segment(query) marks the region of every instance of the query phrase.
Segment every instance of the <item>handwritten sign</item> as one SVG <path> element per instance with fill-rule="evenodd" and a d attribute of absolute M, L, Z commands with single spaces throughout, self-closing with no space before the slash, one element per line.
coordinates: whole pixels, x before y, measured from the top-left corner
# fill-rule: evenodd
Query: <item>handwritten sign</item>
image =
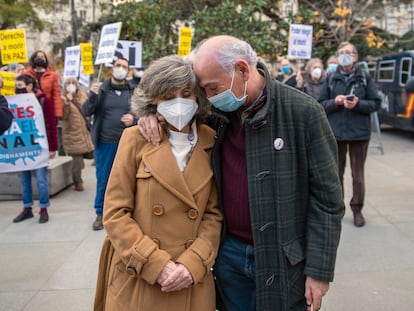
<path fill-rule="evenodd" d="M 0 135 L 0 172 L 15 172 L 27 170 L 33 170 L 39 168 L 44 167 L 49 165 L 49 154 L 47 137 L 42 109 L 37 99 L 34 94 L 19 94 L 6 97 L 9 104 L 9 108 L 14 115 L 14 119 L 9 129 L 2 135 Z"/>
<path fill-rule="evenodd" d="M 3 80 L 4 84 L 2 89 L 1 91 L 2 96 L 13 95 L 15 94 L 15 74 L 11 72 L 4 71 L 0 71 L 0 76 Z"/>
<path fill-rule="evenodd" d="M 313 29 L 311 25 L 290 24 L 289 40 L 288 53 L 288 57 L 292 59 L 310 59 L 312 54 L 312 39 Z"/>
<path fill-rule="evenodd" d="M 94 72 L 93 57 L 93 52 L 92 43 L 80 43 L 81 59 L 82 63 L 82 67 L 81 73 L 86 75 L 89 74 L 93 74 Z"/>
<path fill-rule="evenodd" d="M 180 30 L 179 37 L 178 52 L 177 54 L 182 57 L 183 57 L 189 54 L 191 50 L 192 34 L 192 28 L 188 27 L 181 27 Z"/>
<path fill-rule="evenodd" d="M 75 77 L 76 79 L 79 75 L 80 67 L 80 46 L 78 45 L 79 46 L 74 46 L 66 48 L 65 52 L 64 73 L 64 78 Z"/>
<path fill-rule="evenodd" d="M 112 62 L 115 51 L 120 33 L 122 24 L 122 22 L 115 23 L 109 24 L 103 26 L 101 33 L 99 45 L 95 61 L 95 65 L 99 64 L 110 63 Z"/>
<path fill-rule="evenodd" d="M 12 29 L 8 30 L 0 30 L 0 46 L 2 62 L 4 64 L 14 63 L 27 62 L 27 52 L 25 36 L 25 29 Z"/>

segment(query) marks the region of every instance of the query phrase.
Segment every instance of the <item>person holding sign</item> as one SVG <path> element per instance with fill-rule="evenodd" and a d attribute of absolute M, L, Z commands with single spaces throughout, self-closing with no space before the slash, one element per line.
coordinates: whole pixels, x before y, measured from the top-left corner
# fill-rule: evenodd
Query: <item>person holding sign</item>
<path fill-rule="evenodd" d="M 136 119 L 130 111 L 130 100 L 133 93 L 134 87 L 130 82 L 126 80 L 129 69 L 128 59 L 123 58 L 119 58 L 114 61 L 112 69 L 112 77 L 101 84 L 97 83 L 92 84 L 88 98 L 82 107 L 83 114 L 88 117 L 93 117 L 92 134 L 92 138 L 95 148 L 95 158 L 97 185 L 94 205 L 96 214 L 96 218 L 92 226 L 93 230 L 103 230 L 102 217 L 105 191 L 112 165 L 121 135 L 125 128 L 136 124 Z"/>
<path fill-rule="evenodd" d="M 266 65 L 258 61 L 256 53 L 248 43 L 231 36 L 216 36 L 206 40 L 197 48 L 193 57 L 193 65 L 199 84 L 204 90 L 214 108 L 210 123 L 217 132 L 216 143 L 212 150 L 212 165 L 219 191 L 219 196 L 226 226 L 214 269 L 218 287 L 227 311 L 286 310 L 318 310 L 333 278 L 344 208 L 337 168 L 337 153 L 335 141 L 324 111 L 316 100 L 300 91 L 275 81 L 269 74 Z M 156 144 L 159 140 L 158 127 L 153 126 L 156 116 L 139 118 L 140 129 L 146 138 Z"/>
<path fill-rule="evenodd" d="M 302 89 L 303 85 L 303 78 L 299 69 L 296 74 L 288 58 L 286 58 L 286 57 L 281 60 L 280 65 L 281 74 L 280 74 L 276 76 L 276 80 L 277 80 L 290 86 L 300 89 Z"/>
<path fill-rule="evenodd" d="M 17 223 L 33 217 L 32 207 L 33 205 L 33 195 L 31 177 L 33 172 L 36 178 L 36 182 L 39 198 L 40 214 L 39 223 L 43 223 L 48 222 L 49 218 L 47 210 L 50 205 L 49 191 L 47 175 L 47 167 L 42 167 L 32 171 L 22 171 L 20 174 L 20 179 L 22 191 L 23 210 L 12 222 Z M 34 93 L 42 108 L 46 129 L 47 139 L 49 147 L 49 154 L 50 158 L 54 158 L 58 147 L 57 127 L 54 107 L 52 101 L 42 92 L 36 87 L 36 80 L 29 75 L 23 75 L 23 74 L 16 77 L 16 94 L 29 93 Z"/>
<path fill-rule="evenodd" d="M 191 64 L 175 55 L 161 58 L 150 64 L 132 98 L 132 106 L 138 117 L 154 111 L 163 116 L 165 122 L 159 127 L 163 137 L 159 147 L 147 142 L 140 134 L 136 127 L 125 129 L 122 135 L 105 196 L 104 225 L 108 235 L 102 248 L 94 311 L 103 310 L 143 311 L 154 310 L 185 311 L 215 311 L 215 288 L 211 269 L 218 250 L 222 221 L 222 215 L 218 206 L 217 192 L 210 163 L 210 155 L 214 140 L 215 131 L 203 124 L 210 111 L 206 97 L 196 85 L 196 79 Z"/>
<path fill-rule="evenodd" d="M 46 53 L 40 50 L 38 50 L 31 55 L 29 62 L 31 67 L 26 70 L 22 72 L 22 74 L 29 75 L 37 80 L 39 89 L 53 102 L 55 113 L 56 118 L 61 118 L 63 113 L 62 110 L 62 104 L 60 88 L 59 79 L 58 75 L 50 68 Z"/>

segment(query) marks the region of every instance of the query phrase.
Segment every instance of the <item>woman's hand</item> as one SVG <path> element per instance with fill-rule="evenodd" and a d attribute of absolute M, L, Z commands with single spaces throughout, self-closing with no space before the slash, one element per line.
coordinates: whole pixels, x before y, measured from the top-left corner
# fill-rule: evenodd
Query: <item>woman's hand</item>
<path fill-rule="evenodd" d="M 168 278 L 162 282 L 162 286 L 161 289 L 163 292 L 167 292 L 178 291 L 182 289 L 187 288 L 193 284 L 194 282 L 192 277 L 190 273 L 185 266 L 181 264 L 177 264 L 175 270 L 171 272 Z"/>

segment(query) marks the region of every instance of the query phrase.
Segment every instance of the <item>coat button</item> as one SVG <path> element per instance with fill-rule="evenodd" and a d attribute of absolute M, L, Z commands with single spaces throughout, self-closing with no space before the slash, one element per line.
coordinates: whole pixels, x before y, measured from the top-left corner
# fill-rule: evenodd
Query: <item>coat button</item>
<path fill-rule="evenodd" d="M 137 272 L 135 268 L 135 267 L 130 266 L 128 267 L 127 268 L 127 274 L 131 276 L 137 276 Z"/>
<path fill-rule="evenodd" d="M 193 244 L 194 240 L 190 239 L 188 240 L 187 240 L 185 244 L 185 248 L 187 249 Z"/>
<path fill-rule="evenodd" d="M 153 214 L 157 216 L 160 216 L 164 214 L 164 210 L 163 206 L 159 205 L 155 205 L 154 207 L 153 205 Z"/>
<path fill-rule="evenodd" d="M 193 220 L 197 219 L 198 215 L 198 211 L 195 209 L 190 209 L 188 212 L 188 217 Z"/>

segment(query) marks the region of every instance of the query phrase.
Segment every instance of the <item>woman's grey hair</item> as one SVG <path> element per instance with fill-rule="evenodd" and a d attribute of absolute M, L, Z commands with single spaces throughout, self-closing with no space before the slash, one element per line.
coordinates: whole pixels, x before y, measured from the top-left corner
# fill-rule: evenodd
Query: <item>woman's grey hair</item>
<path fill-rule="evenodd" d="M 216 54 L 217 62 L 227 72 L 230 74 L 233 74 L 235 70 L 235 62 L 239 59 L 243 59 L 248 62 L 249 65 L 256 67 L 257 61 L 257 54 L 253 49 L 250 44 L 244 41 L 237 39 L 236 41 L 230 40 L 221 45 L 217 50 Z"/>
<path fill-rule="evenodd" d="M 322 60 L 318 58 L 313 58 L 309 60 L 306 65 L 305 70 L 308 74 L 309 72 L 309 71 L 314 64 L 318 63 L 320 64 L 322 68 L 321 67 L 322 71 L 324 68 Z"/>
<path fill-rule="evenodd" d="M 157 100 L 167 98 L 181 88 L 188 87 L 195 91 L 197 97 L 198 109 L 196 115 L 197 121 L 204 121 L 210 112 L 210 105 L 204 92 L 198 87 L 193 69 L 191 63 L 176 55 L 170 55 L 158 59 L 152 62 L 146 69 L 142 78 L 131 99 L 131 111 L 138 117 L 156 113 L 157 109 Z"/>

